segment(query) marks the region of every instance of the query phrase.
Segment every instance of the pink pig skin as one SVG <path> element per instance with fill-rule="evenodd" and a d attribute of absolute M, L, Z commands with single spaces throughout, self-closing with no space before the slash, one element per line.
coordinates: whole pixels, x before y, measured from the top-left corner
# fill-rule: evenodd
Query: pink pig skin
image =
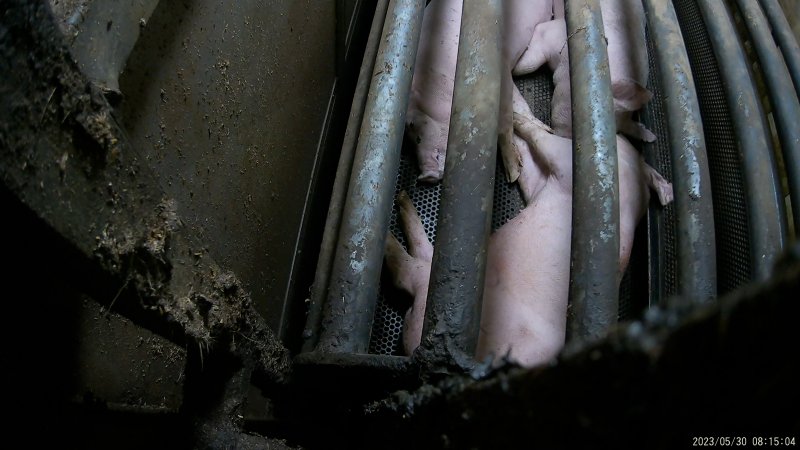
<path fill-rule="evenodd" d="M 552 18 L 553 8 L 553 0 L 504 0 L 504 22 L 502 31 L 504 68 L 501 81 L 501 91 L 500 114 L 498 129 L 498 149 L 501 153 L 508 182 L 515 182 L 519 176 L 522 162 L 521 156 L 527 149 L 517 147 L 513 129 L 513 112 L 512 105 L 513 91 L 517 89 L 513 81 L 512 72 L 518 61 L 527 49 L 537 25 L 548 22 Z"/>
<path fill-rule="evenodd" d="M 535 366 L 553 359 L 564 345 L 568 291 L 571 235 L 572 141 L 553 134 L 532 116 L 515 114 L 514 125 L 517 132 L 529 145 L 531 152 L 524 155 L 520 180 L 529 205 L 490 237 L 480 334 L 476 357 L 481 360 L 491 357 L 496 363 L 505 357 L 526 366 Z M 387 241 L 386 261 L 395 285 L 413 297 L 413 306 L 407 311 L 403 343 L 406 353 L 410 355 L 420 342 L 433 251 L 415 209 L 406 195 L 402 194 L 399 199 L 401 219 L 410 242 L 407 253 L 391 234 Z M 649 198 L 648 186 L 656 190 L 663 205 L 672 201 L 672 186 L 644 162 L 640 154 L 623 136 L 616 136 L 619 149 L 620 205 L 620 261 L 618 281 L 628 264 L 636 225 L 644 214 Z"/>
<path fill-rule="evenodd" d="M 453 94 L 462 9 L 462 2 L 458 0 L 433 0 L 425 10 L 406 120 L 406 136 L 415 149 L 421 174 L 418 178 L 424 182 L 434 183 L 440 181 L 443 175 Z M 513 83 L 511 71 L 528 46 L 536 25 L 552 18 L 552 0 L 504 0 L 502 37 L 504 66 L 502 76 L 502 93 L 499 126 L 499 149 L 503 157 L 509 181 L 515 181 L 519 173 L 520 151 L 514 145 L 511 103 Z"/>
<path fill-rule="evenodd" d="M 618 131 L 631 137 L 649 142 L 655 141 L 655 136 L 640 123 L 633 121 L 631 116 L 652 98 L 652 94 L 645 88 L 649 73 L 646 42 L 644 11 L 640 0 L 601 0 L 600 4 L 603 17 L 604 29 L 608 44 L 608 51 L 615 115 Z M 569 61 L 566 30 L 563 14 L 563 0 L 556 0 L 554 6 L 556 20 L 537 26 L 527 52 L 521 57 L 513 71 L 516 76 L 531 73 L 546 63 L 554 73 L 553 77 L 555 86 L 551 116 L 555 133 L 568 138 L 572 136 L 571 98 L 569 74 Z"/>
<path fill-rule="evenodd" d="M 415 148 L 421 173 L 419 180 L 427 182 L 438 182 L 443 174 L 453 94 L 462 8 L 462 0 L 433 0 L 425 9 L 406 118 L 406 136 Z"/>

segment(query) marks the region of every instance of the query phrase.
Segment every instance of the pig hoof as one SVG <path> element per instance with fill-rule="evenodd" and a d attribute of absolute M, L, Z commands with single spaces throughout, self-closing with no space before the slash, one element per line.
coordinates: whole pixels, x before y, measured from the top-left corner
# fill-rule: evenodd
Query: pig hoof
<path fill-rule="evenodd" d="M 426 183 L 434 184 L 440 181 L 443 175 L 441 171 L 430 170 L 421 174 L 417 179 L 418 181 Z"/>

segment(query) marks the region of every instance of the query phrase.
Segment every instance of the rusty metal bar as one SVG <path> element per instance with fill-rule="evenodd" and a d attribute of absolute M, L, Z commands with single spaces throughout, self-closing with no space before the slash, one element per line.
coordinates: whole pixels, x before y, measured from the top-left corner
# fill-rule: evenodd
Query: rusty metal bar
<path fill-rule="evenodd" d="M 467 367 L 472 363 L 478 340 L 488 241 L 491 224 L 497 144 L 497 134 L 501 88 L 502 48 L 500 29 L 502 18 L 502 0 L 464 2 L 448 145 L 437 231 L 437 244 L 434 252 L 422 343 L 416 355 L 432 365 Z"/>
<path fill-rule="evenodd" d="M 323 311 L 322 331 L 316 351 L 362 353 L 367 352 L 378 290 L 378 285 L 389 218 L 404 129 L 404 121 L 425 4 L 424 0 L 391 0 L 388 9 L 360 131 L 336 250 L 330 277 L 328 300 Z"/>
<path fill-rule="evenodd" d="M 742 46 L 737 37 L 730 14 L 724 2 L 708 1 L 697 1 L 698 5 L 709 35 L 719 67 L 739 146 L 748 214 L 753 279 L 760 280 L 767 279 L 776 258 L 783 248 L 786 234 L 786 219 L 775 160 L 767 125 Z"/>
<path fill-rule="evenodd" d="M 800 46 L 782 9 L 777 0 L 759 0 L 762 7 L 769 21 L 774 39 L 780 48 L 784 59 L 792 78 L 794 86 L 796 92 L 800 92 Z"/>
<path fill-rule="evenodd" d="M 779 50 L 771 36 L 769 25 L 763 12 L 755 0 L 736 0 L 741 12 L 750 37 L 759 59 L 768 92 L 787 173 L 793 220 L 796 228 L 800 225 L 800 105 L 789 71 Z"/>
<path fill-rule="evenodd" d="M 570 295 L 572 313 L 569 319 L 570 338 L 579 342 L 601 336 L 617 321 L 618 312 L 619 228 L 618 161 L 608 58 L 600 7 L 598 0 L 571 0 L 566 2 L 566 18 L 570 59 L 570 71 L 572 95 L 573 149 L 573 204 Z"/>
<path fill-rule="evenodd" d="M 716 297 L 716 247 L 711 185 L 701 114 L 689 60 L 673 4 L 662 0 L 644 0 L 650 35 L 653 40 L 666 112 L 669 118 L 668 127 L 675 199 L 677 254 L 677 298 L 687 302 L 700 303 L 709 301 Z"/>
<path fill-rule="evenodd" d="M 360 127 L 363 119 L 369 87 L 375 65 L 375 61 L 386 16 L 389 0 L 380 0 L 377 4 L 355 90 L 349 118 L 344 137 L 324 230 L 311 294 L 307 320 L 303 334 L 303 352 L 311 352 L 317 344 L 324 300 L 328 291 L 328 286 L 336 242 L 340 228 L 344 203 Z"/>

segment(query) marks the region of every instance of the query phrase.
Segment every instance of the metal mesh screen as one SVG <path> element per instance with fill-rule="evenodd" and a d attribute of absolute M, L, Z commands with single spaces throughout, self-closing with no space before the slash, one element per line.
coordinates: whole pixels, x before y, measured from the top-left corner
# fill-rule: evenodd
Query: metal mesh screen
<path fill-rule="evenodd" d="M 651 201 L 648 213 L 651 229 L 650 238 L 653 242 L 653 254 L 649 256 L 652 260 L 650 278 L 650 304 L 655 305 L 676 292 L 677 269 L 676 264 L 675 212 L 673 203 L 663 207 L 656 201 Z M 650 75 L 647 88 L 654 94 L 653 98 L 643 109 L 641 115 L 642 122 L 658 137 L 655 142 L 642 144 L 644 159 L 661 173 L 668 181 L 672 182 L 672 169 L 664 101 L 661 89 L 653 43 L 649 38 L 648 29 L 648 48 Z"/>
<path fill-rule="evenodd" d="M 751 277 L 748 220 L 746 214 L 747 210 L 739 154 L 731 117 L 723 89 L 719 70 L 703 20 L 695 0 L 673 0 L 687 48 L 701 110 L 708 155 L 713 197 L 717 255 L 718 294 L 722 295 L 749 281 Z"/>

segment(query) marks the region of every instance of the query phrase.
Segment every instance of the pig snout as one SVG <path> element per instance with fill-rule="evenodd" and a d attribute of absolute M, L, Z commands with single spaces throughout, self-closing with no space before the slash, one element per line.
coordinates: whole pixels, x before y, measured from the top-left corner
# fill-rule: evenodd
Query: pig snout
<path fill-rule="evenodd" d="M 444 148 L 440 147 L 434 147 L 433 149 L 424 151 L 420 150 L 417 151 L 417 155 L 421 172 L 417 179 L 422 182 L 435 184 L 443 178 L 445 154 Z"/>

